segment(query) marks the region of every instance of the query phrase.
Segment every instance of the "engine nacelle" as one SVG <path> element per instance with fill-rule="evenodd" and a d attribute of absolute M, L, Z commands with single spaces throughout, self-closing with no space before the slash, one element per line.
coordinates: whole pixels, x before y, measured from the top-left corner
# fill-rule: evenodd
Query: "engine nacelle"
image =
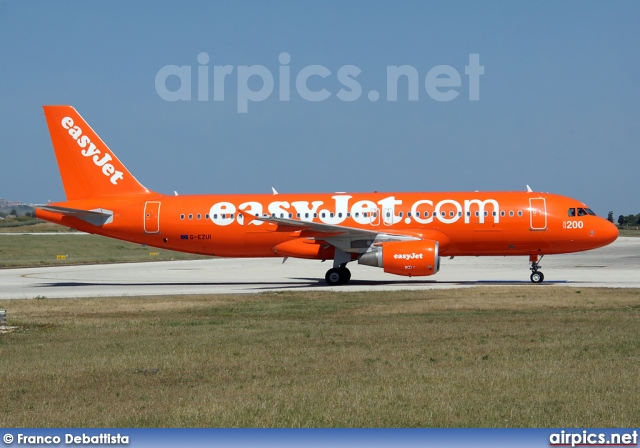
<path fill-rule="evenodd" d="M 359 265 L 360 264 L 383 268 L 384 272 L 406 276 L 427 276 L 436 274 L 438 272 L 440 263 L 439 250 L 439 242 L 431 240 L 421 240 L 419 241 L 407 241 L 382 243 L 377 251 L 368 252 L 362 255 L 358 261 Z"/>

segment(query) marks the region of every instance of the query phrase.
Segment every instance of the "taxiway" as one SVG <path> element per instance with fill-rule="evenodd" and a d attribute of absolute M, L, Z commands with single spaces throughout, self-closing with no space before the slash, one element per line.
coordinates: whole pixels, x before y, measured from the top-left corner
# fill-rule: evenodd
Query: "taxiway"
<path fill-rule="evenodd" d="M 327 286 L 324 280 L 325 271 L 331 266 L 330 262 L 290 259 L 283 264 L 281 258 L 265 259 L 222 259 L 49 267 L 10 269 L 0 270 L 0 299 L 26 299 L 39 297 L 54 298 L 161 295 L 196 294 L 249 293 L 289 290 L 330 290 L 349 291 L 427 289 L 465 287 L 480 285 L 529 285 L 528 257 L 460 257 L 453 259 L 443 258 L 439 274 L 429 277 L 405 278 L 384 273 L 381 269 L 349 263 L 353 278 L 349 284 L 341 286 Z M 537 286 L 612 287 L 640 288 L 640 238 L 620 238 L 609 246 L 596 250 L 571 254 L 547 256 L 541 262 L 541 270 L 545 275 L 545 282 Z"/>

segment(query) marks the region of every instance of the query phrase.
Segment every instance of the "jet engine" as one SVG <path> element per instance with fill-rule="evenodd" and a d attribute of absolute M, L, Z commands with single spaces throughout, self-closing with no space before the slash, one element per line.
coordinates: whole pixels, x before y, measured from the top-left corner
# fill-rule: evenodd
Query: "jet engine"
<path fill-rule="evenodd" d="M 371 251 L 365 253 L 359 258 L 358 263 L 360 264 L 383 268 L 385 272 L 398 275 L 409 276 L 427 276 L 436 274 L 438 272 L 440 263 L 439 250 L 439 242 L 431 240 L 422 240 L 418 241 L 408 241 L 390 242 L 382 243 Z"/>

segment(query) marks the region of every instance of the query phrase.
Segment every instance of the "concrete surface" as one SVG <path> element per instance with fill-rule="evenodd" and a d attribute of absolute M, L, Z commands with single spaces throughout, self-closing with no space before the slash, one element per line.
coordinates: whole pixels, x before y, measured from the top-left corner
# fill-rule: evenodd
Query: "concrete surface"
<path fill-rule="evenodd" d="M 282 259 L 221 259 L 160 262 L 10 269 L 0 270 L 0 299 L 33 298 L 40 296 L 49 298 L 232 293 L 253 293 L 281 290 L 330 290 L 349 291 L 419 289 L 465 287 L 480 285 L 530 285 L 528 257 L 460 257 L 442 260 L 440 272 L 434 276 L 409 278 L 385 274 L 381 269 L 349 263 L 353 279 L 346 286 L 328 287 L 324 281 L 325 271 L 332 267 L 330 262 L 290 259 L 282 265 Z M 547 256 L 540 262 L 545 278 L 543 285 L 583 287 L 621 287 L 640 288 L 640 238 L 620 238 L 610 246 L 592 251 L 573 254 Z"/>

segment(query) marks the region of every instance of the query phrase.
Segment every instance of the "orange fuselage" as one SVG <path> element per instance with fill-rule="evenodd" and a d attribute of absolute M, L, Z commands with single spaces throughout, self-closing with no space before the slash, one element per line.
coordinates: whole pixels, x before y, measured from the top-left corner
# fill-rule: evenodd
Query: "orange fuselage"
<path fill-rule="evenodd" d="M 84 231 L 156 247 L 199 254 L 229 257 L 267 257 L 280 256 L 273 248 L 287 241 L 322 236 L 310 231 L 282 228 L 278 224 L 245 219 L 245 215 L 271 216 L 344 226 L 394 234 L 404 234 L 439 241 L 441 255 L 455 256 L 559 254 L 593 249 L 610 243 L 618 236 L 617 228 L 604 219 L 593 215 L 569 216 L 569 209 L 587 208 L 576 200 L 554 194 L 518 192 L 462 193 L 375 193 L 362 193 L 250 195 L 197 195 L 179 196 L 151 195 L 93 199 L 52 204 L 81 209 L 108 209 L 114 213 L 113 223 L 103 226 L 94 226 L 77 218 L 39 210 L 38 217 Z"/>

